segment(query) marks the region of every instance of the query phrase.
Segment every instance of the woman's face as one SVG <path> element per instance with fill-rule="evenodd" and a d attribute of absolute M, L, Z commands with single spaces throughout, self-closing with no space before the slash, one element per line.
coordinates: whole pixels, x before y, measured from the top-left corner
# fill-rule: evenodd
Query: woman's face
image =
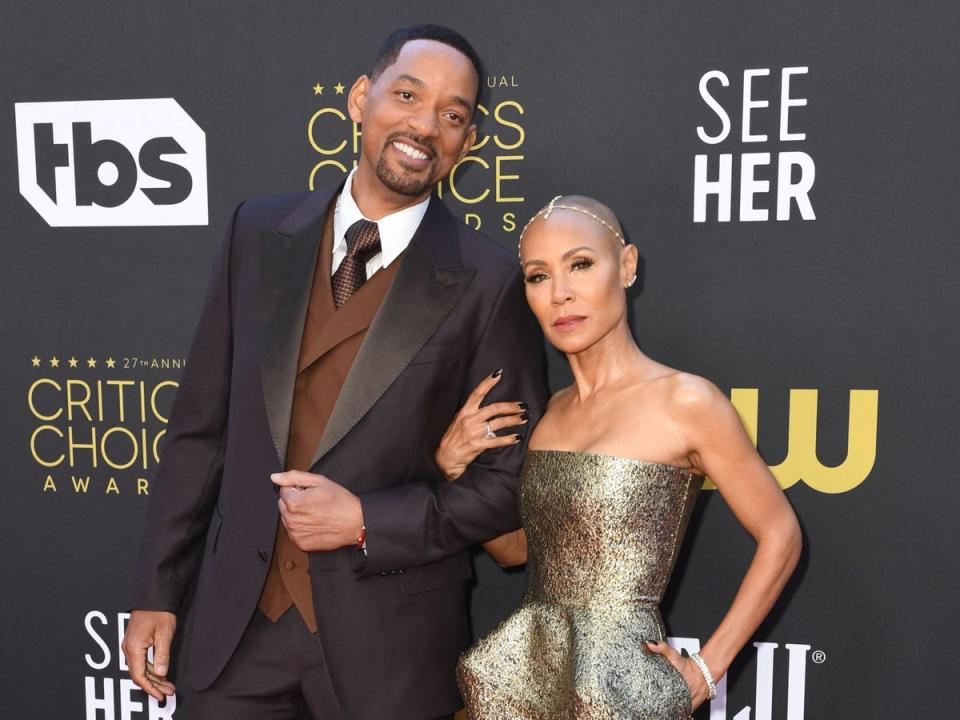
<path fill-rule="evenodd" d="M 546 337 L 553 346 L 565 353 L 577 353 L 588 348 L 607 335 L 624 319 L 626 308 L 624 289 L 636 272 L 636 249 L 631 245 L 623 248 L 617 238 L 605 227 L 595 220 L 579 212 L 555 208 L 547 221 L 541 217 L 528 227 L 521 242 L 521 260 L 528 303 L 540 323 Z"/>

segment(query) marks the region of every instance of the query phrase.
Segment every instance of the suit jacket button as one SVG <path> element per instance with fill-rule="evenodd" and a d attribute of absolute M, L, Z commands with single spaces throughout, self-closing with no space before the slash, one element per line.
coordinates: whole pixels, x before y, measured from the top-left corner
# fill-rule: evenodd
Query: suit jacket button
<path fill-rule="evenodd" d="M 257 553 L 260 558 L 263 562 L 267 562 L 268 560 L 268 555 L 267 553 L 264 549 L 260 548 L 257 551 Z"/>
<path fill-rule="evenodd" d="M 381 571 L 379 574 L 382 576 L 387 576 L 389 573 L 386 571 Z"/>
<path fill-rule="evenodd" d="M 399 569 L 398 571 L 397 569 L 397 574 L 403 574 L 405 573 L 405 569 Z"/>

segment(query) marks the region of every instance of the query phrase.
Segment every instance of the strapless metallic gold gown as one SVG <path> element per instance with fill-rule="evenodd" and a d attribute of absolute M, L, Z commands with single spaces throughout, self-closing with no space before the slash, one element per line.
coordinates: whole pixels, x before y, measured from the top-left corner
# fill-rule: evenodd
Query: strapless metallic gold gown
<path fill-rule="evenodd" d="M 665 638 L 658 608 L 704 478 L 676 466 L 591 453 L 543 450 L 528 452 L 521 475 L 520 505 L 529 548 L 526 593 L 518 609 L 463 656 L 456 672 L 471 720 L 655 720 L 690 717 L 691 697 L 683 677 L 666 659 L 649 651 L 643 643 Z"/>

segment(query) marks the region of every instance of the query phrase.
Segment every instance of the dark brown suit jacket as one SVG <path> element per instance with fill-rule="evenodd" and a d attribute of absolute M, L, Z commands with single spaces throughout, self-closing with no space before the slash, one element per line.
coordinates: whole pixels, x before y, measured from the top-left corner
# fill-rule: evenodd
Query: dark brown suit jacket
<path fill-rule="evenodd" d="M 460 705 L 453 672 L 457 656 L 469 643 L 465 583 L 472 575 L 468 547 L 519 526 L 516 489 L 525 443 L 480 455 L 456 482 L 444 482 L 432 458 L 442 434 L 472 388 L 495 369 L 503 367 L 503 378 L 488 400 L 517 399 L 529 403 L 532 423 L 539 419 L 546 401 L 542 336 L 525 302 L 516 255 L 455 220 L 440 200 L 434 197 L 354 360 L 308 466 L 342 484 L 360 497 L 367 531 L 368 557 L 353 547 L 308 555 L 318 633 L 339 705 L 331 716 L 363 720 L 420 720 L 452 712 Z M 300 347 L 321 232 L 335 188 L 248 201 L 233 213 L 174 404 L 146 518 L 138 565 L 135 608 L 177 611 L 192 579 L 197 583 L 186 643 L 188 684 L 199 690 L 211 685 L 228 661 L 254 612 L 269 569 L 278 523 L 277 495 L 268 475 L 285 467 Z"/>
<path fill-rule="evenodd" d="M 333 299 L 332 284 L 333 212 L 328 210 L 317 259 L 307 309 L 295 383 L 286 464 L 286 470 L 309 470 L 311 458 L 325 428 L 356 355 L 402 259 L 402 255 L 387 267 L 379 270 L 338 310 Z M 307 554 L 296 546 L 280 522 L 272 563 L 259 603 L 260 608 L 274 623 L 293 603 L 311 632 L 317 632 Z"/>

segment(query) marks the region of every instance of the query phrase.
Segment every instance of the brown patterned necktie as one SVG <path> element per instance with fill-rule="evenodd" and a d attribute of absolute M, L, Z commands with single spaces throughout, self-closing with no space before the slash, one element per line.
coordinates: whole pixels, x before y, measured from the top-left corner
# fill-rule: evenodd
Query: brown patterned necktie
<path fill-rule="evenodd" d="M 341 307 L 366 280 L 366 263 L 382 250 L 377 223 L 362 219 L 352 224 L 344 234 L 348 249 L 345 257 L 332 277 L 332 288 L 334 301 L 337 307 Z"/>

